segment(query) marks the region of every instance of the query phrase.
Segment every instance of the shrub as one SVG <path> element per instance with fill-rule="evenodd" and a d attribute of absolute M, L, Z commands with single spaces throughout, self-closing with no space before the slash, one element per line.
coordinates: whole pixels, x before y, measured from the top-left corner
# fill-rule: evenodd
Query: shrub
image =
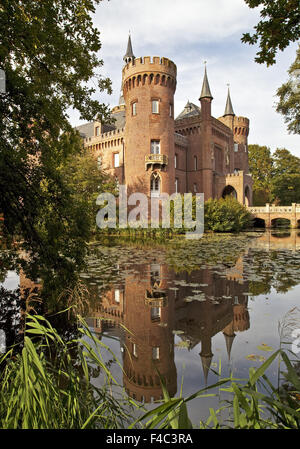
<path fill-rule="evenodd" d="M 247 209 L 234 198 L 232 196 L 228 196 L 224 199 L 210 199 L 205 202 L 205 229 L 217 232 L 238 232 L 247 227 L 251 224 L 251 216 Z"/>

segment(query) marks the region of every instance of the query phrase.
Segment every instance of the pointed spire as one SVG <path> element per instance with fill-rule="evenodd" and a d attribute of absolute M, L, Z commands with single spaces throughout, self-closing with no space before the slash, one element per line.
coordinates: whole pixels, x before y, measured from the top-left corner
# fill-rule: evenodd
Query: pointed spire
<path fill-rule="evenodd" d="M 200 100 L 203 98 L 208 98 L 213 99 L 210 89 L 210 88 L 207 75 L 206 64 L 206 60 L 205 63 L 205 70 L 204 77 L 203 81 L 201 94 L 199 100 Z"/>
<path fill-rule="evenodd" d="M 233 116 L 235 115 L 233 109 L 230 94 L 229 84 L 228 86 L 228 93 L 226 105 L 225 109 L 224 116 L 232 115 Z"/>
<path fill-rule="evenodd" d="M 203 371 L 204 375 L 205 385 L 207 385 L 208 374 L 209 372 L 212 361 L 213 356 L 203 356 L 200 352 L 200 356 L 201 358 Z"/>
<path fill-rule="evenodd" d="M 131 37 L 130 32 L 129 34 L 127 48 L 126 53 L 123 58 L 126 64 L 131 61 L 135 59 L 132 48 Z"/>
<path fill-rule="evenodd" d="M 228 357 L 228 360 L 230 360 L 231 351 L 233 342 L 235 337 L 236 337 L 236 334 L 234 333 L 230 335 L 229 335 L 224 332 L 223 333 L 223 334 L 225 338 L 226 345 Z"/>

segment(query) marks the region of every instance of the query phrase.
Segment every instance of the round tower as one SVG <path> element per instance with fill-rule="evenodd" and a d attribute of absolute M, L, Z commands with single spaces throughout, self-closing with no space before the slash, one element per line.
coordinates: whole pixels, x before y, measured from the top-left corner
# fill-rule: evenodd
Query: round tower
<path fill-rule="evenodd" d="M 249 120 L 248 118 L 239 116 L 239 117 L 235 116 L 234 118 L 233 125 L 234 143 L 235 142 L 239 144 L 247 145 L 247 140 L 249 132 Z"/>
<path fill-rule="evenodd" d="M 134 59 L 128 62 L 123 69 L 122 76 L 123 93 L 126 106 L 125 144 L 125 157 L 126 161 L 125 178 L 129 194 L 133 191 L 156 195 L 163 192 L 171 194 L 175 192 L 174 135 L 174 95 L 176 87 L 176 76 L 177 72 L 176 65 L 167 58 L 153 57 L 148 56 Z"/>

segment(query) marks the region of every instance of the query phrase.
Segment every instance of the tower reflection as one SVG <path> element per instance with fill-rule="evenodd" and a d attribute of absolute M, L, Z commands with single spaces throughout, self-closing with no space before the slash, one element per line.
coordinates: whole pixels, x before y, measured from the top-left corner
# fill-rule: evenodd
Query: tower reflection
<path fill-rule="evenodd" d="M 106 293 L 101 302 L 90 315 L 93 315 L 93 325 L 96 331 L 100 333 L 105 329 L 110 329 L 110 333 L 120 337 L 120 342 L 123 348 L 123 385 L 128 395 L 138 401 L 148 403 L 162 399 L 162 390 L 159 375 L 163 378 L 170 397 L 177 393 L 177 372 L 174 357 L 175 335 L 179 335 L 186 348 L 193 349 L 196 345 L 201 344 L 200 358 L 203 371 L 203 382 L 207 382 L 208 373 L 214 356 L 212 349 L 212 339 L 217 333 L 223 332 L 227 352 L 230 359 L 232 346 L 238 332 L 246 331 L 250 326 L 249 314 L 247 309 L 248 301 L 248 282 L 243 282 L 243 259 L 239 258 L 234 267 L 221 274 L 209 269 L 194 270 L 190 273 L 185 272 L 177 273 L 166 264 L 144 264 L 131 267 L 133 272 L 127 275 L 123 283 L 115 286 Z M 121 337 L 120 324 L 129 330 Z"/>

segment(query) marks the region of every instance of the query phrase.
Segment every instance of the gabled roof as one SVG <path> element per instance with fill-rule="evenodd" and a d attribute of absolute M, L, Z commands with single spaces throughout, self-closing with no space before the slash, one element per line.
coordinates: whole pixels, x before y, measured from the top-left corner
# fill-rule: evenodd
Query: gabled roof
<path fill-rule="evenodd" d="M 190 117 L 199 115 L 201 114 L 201 110 L 200 107 L 188 101 L 182 112 L 177 116 L 175 120 L 177 120 Z"/>

